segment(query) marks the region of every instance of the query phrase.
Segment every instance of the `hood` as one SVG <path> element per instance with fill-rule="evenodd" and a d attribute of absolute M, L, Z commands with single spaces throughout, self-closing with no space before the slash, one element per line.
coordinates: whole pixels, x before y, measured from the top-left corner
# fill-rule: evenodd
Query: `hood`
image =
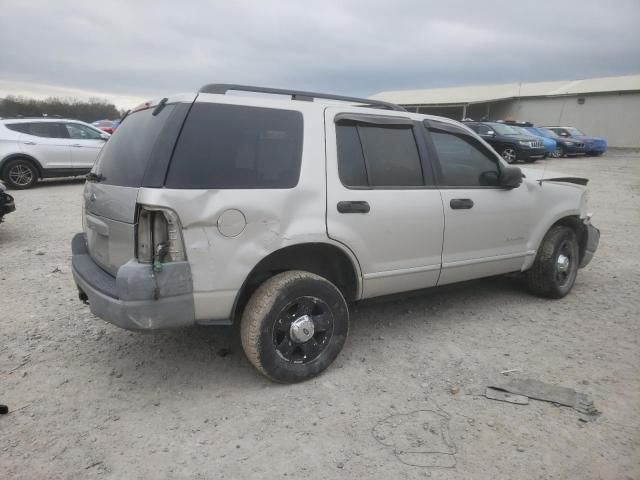
<path fill-rule="evenodd" d="M 566 183 L 583 186 L 587 185 L 589 179 L 582 177 L 577 177 L 572 175 L 541 169 L 521 168 L 527 179 L 537 182 L 557 182 Z"/>
<path fill-rule="evenodd" d="M 574 138 L 582 141 L 586 143 L 604 144 L 607 141 L 603 138 L 599 137 L 595 137 L 583 135 L 576 135 L 572 137 L 569 138 Z"/>

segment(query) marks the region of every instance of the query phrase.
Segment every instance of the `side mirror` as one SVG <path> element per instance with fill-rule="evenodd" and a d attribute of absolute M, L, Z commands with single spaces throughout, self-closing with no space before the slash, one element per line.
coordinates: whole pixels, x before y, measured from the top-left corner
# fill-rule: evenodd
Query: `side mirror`
<path fill-rule="evenodd" d="M 561 131 L 560 136 L 564 137 L 568 137 L 570 135 L 566 132 L 562 132 Z"/>
<path fill-rule="evenodd" d="M 516 188 L 521 185 L 523 176 L 521 169 L 517 167 L 511 166 L 505 166 L 501 168 L 499 180 L 500 187 L 501 186 L 509 189 Z"/>
<path fill-rule="evenodd" d="M 100 134 L 100 138 L 101 140 L 105 140 L 105 141 L 109 139 L 110 137 L 110 135 L 109 134 L 105 132 Z"/>
<path fill-rule="evenodd" d="M 495 131 L 488 131 L 486 135 L 491 137 L 495 137 L 496 135 Z"/>

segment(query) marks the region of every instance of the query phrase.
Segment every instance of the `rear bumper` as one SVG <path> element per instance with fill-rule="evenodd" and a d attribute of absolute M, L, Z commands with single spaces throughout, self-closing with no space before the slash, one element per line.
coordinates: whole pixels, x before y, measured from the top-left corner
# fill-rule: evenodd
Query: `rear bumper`
<path fill-rule="evenodd" d="M 188 262 L 177 262 L 163 265 L 162 271 L 155 273 L 149 264 L 141 264 L 133 260 L 120 267 L 115 278 L 103 270 L 90 258 L 87 247 L 85 234 L 76 234 L 72 241 L 72 272 L 82 300 L 88 302 L 92 313 L 106 321 L 125 329 L 134 330 L 153 330 L 189 326 L 195 323 L 194 305 L 190 267 Z"/>
<path fill-rule="evenodd" d="M 580 261 L 579 268 L 582 268 L 588 265 L 592 259 L 599 245 L 600 233 L 599 229 L 590 224 L 585 224 L 585 231 L 586 239 L 584 242 L 584 251 L 581 257 Z"/>

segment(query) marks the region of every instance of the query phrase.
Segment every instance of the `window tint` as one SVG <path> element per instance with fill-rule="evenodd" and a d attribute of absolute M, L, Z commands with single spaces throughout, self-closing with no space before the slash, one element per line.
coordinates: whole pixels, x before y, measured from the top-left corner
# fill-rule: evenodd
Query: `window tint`
<path fill-rule="evenodd" d="M 338 165 L 340 178 L 343 184 L 349 186 L 369 186 L 367 176 L 364 157 L 357 129 L 354 125 L 343 125 L 337 124 L 336 128 L 338 157 L 339 161 Z"/>
<path fill-rule="evenodd" d="M 302 152 L 303 122 L 302 114 L 295 111 L 221 104 L 195 103 L 191 109 L 177 143 L 167 176 L 166 186 L 170 188 L 218 189 L 243 188 L 291 188 L 298 184 Z"/>
<path fill-rule="evenodd" d="M 449 186 L 494 186 L 498 184 L 499 172 L 497 159 L 491 157 L 476 140 L 463 134 L 459 135 L 435 131 L 430 132 L 439 158 L 443 179 L 443 184 Z"/>
<path fill-rule="evenodd" d="M 70 138 L 74 139 L 93 140 L 101 138 L 101 134 L 95 130 L 83 125 L 79 124 L 67 123 L 65 126 L 67 131 Z"/>
<path fill-rule="evenodd" d="M 131 113 L 105 144 L 101 151 L 96 165 L 97 172 L 105 178 L 101 181 L 106 184 L 134 187 L 140 187 L 146 169 L 157 142 L 162 139 L 163 130 L 175 107 L 172 103 L 164 107 L 156 116 L 152 115 L 153 108 Z M 168 136 L 165 131 L 164 136 Z"/>
<path fill-rule="evenodd" d="M 380 126 L 359 124 L 337 124 L 338 162 L 340 179 L 344 185 L 354 187 L 402 187 L 421 186 L 425 184 L 416 143 L 411 126 L 391 125 Z"/>
<path fill-rule="evenodd" d="M 6 127 L 11 130 L 14 131 L 22 133 L 29 133 L 29 124 L 27 123 L 16 123 L 14 124 L 5 124 Z"/>
<path fill-rule="evenodd" d="M 28 134 L 35 136 L 47 138 L 69 138 L 66 130 L 63 125 L 59 123 L 47 122 L 34 122 L 29 124 L 29 129 Z"/>

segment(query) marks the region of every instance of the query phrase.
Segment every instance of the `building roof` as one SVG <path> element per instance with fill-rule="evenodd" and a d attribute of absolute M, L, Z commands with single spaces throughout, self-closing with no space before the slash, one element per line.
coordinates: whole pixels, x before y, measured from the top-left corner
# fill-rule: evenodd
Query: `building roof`
<path fill-rule="evenodd" d="M 640 75 L 631 75 L 627 76 L 606 77 L 568 81 L 559 81 L 528 83 L 517 83 L 471 86 L 417 90 L 384 91 L 371 96 L 371 99 L 382 100 L 402 105 L 455 105 L 477 103 L 523 97 L 530 97 L 572 95 L 592 93 L 627 91 L 640 91 Z"/>

